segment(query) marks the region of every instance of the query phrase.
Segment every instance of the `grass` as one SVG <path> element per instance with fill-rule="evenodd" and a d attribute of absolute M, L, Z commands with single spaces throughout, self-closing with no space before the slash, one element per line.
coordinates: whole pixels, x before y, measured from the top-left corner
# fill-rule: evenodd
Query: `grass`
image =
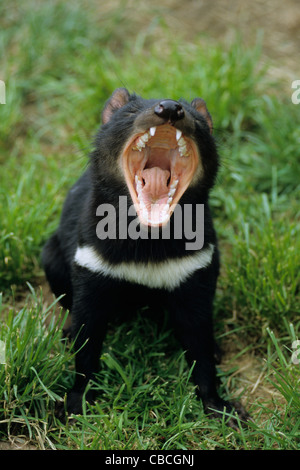
<path fill-rule="evenodd" d="M 259 66 L 260 46 L 245 50 L 239 38 L 228 46 L 208 43 L 201 36 L 192 44 L 173 37 L 158 12 L 144 29 L 133 35 L 134 22 L 125 25 L 121 6 L 114 11 L 78 0 L 68 4 L 59 0 L 37 4 L 27 0 L 18 9 L 14 0 L 0 7 L 1 19 L 0 46 L 2 61 L 1 72 L 7 88 L 6 105 L 0 105 L 0 218 L 0 289 L 3 293 L 0 338 L 5 348 L 5 363 L 0 365 L 0 440 L 23 436 L 40 449 L 189 449 L 297 449 L 299 441 L 300 406 L 299 399 L 300 366 L 291 361 L 293 341 L 299 337 L 300 285 L 299 149 L 300 137 L 299 109 L 281 92 L 280 83 L 271 83 L 264 69 Z M 193 386 L 182 352 L 166 327 L 161 330 L 143 311 L 129 325 L 112 325 L 101 357 L 102 371 L 94 385 L 100 398 L 93 408 L 87 404 L 83 415 L 64 425 L 53 415 L 56 397 L 62 398 L 74 379 L 73 356 L 61 336 L 62 325 L 54 315 L 55 305 L 48 305 L 38 286 L 44 282 L 40 264 L 41 245 L 56 227 L 66 192 L 84 169 L 92 137 L 100 123 L 101 107 L 116 86 L 124 86 L 146 97 L 193 98 L 200 95 L 206 100 L 214 121 L 215 134 L 222 158 L 222 168 L 211 200 L 222 251 L 222 270 L 215 307 L 216 334 L 226 352 L 224 364 L 218 370 L 223 397 L 238 395 L 255 419 L 247 429 L 232 430 L 223 422 L 212 421 L 203 415 L 202 405 L 195 400 Z"/>
<path fill-rule="evenodd" d="M 6 363 L 0 366 L 1 384 L 1 427 L 3 436 L 26 435 L 41 448 L 64 449 L 156 450 L 189 449 L 296 449 L 299 436 L 299 416 L 293 412 L 299 407 L 299 395 L 296 390 L 300 372 L 290 361 L 276 336 L 270 331 L 269 355 L 265 368 L 267 379 L 278 392 L 272 399 L 272 404 L 261 402 L 253 407 L 257 417 L 247 430 L 241 428 L 240 432 L 228 428 L 224 422 L 218 422 L 203 416 L 202 405 L 196 401 L 184 357 L 168 329 L 157 330 L 157 325 L 141 313 L 128 325 L 111 327 L 101 359 L 103 368 L 96 383 L 90 385 L 96 389 L 99 399 L 94 406 L 86 405 L 83 415 L 64 426 L 56 419 L 53 412 L 55 400 L 63 397 L 74 377 L 72 356 L 61 336 L 64 319 L 61 324 L 55 318 L 53 305 L 45 311 L 42 297 L 32 292 L 28 299 L 28 305 L 15 314 L 12 308 L 1 330 L 1 339 L 6 345 Z M 223 394 L 227 395 L 226 382 L 228 375 L 220 372 Z M 292 328 L 289 334 L 289 345 L 294 335 Z"/>

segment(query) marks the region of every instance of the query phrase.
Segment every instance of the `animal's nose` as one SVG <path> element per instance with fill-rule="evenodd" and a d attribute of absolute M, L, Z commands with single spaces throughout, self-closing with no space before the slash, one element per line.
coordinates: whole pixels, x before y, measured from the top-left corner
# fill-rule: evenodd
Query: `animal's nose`
<path fill-rule="evenodd" d="M 173 124 L 184 117 L 184 111 L 181 105 L 177 101 L 171 100 L 163 100 L 156 106 L 154 110 L 155 114 Z"/>

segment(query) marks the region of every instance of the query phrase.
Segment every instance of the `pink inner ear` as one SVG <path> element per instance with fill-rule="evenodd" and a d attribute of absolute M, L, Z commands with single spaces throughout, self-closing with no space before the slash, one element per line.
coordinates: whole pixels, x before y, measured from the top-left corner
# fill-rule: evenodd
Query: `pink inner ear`
<path fill-rule="evenodd" d="M 191 105 L 205 118 L 210 129 L 211 134 L 213 130 L 213 125 L 211 116 L 209 112 L 208 111 L 205 101 L 201 98 L 196 98 L 192 101 Z"/>
<path fill-rule="evenodd" d="M 103 124 L 106 124 L 111 118 L 114 112 L 121 108 L 126 104 L 128 103 L 130 96 L 128 92 L 125 88 L 117 88 L 113 93 L 109 100 L 108 100 L 102 113 L 102 120 Z"/>

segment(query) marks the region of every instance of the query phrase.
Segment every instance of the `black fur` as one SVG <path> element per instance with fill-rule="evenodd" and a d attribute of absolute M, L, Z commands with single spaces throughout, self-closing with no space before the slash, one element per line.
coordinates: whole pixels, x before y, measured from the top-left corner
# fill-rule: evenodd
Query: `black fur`
<path fill-rule="evenodd" d="M 196 142 L 200 152 L 204 174 L 193 187 L 188 188 L 179 203 L 204 204 L 205 209 L 204 240 L 204 250 L 210 243 L 215 246 L 212 262 L 207 268 L 198 270 L 178 287 L 171 291 L 164 289 L 152 289 L 91 272 L 73 262 L 77 246 L 91 246 L 111 265 L 121 262 L 158 262 L 194 254 L 186 252 L 184 236 L 181 240 L 140 240 L 99 240 L 95 233 L 99 219 L 96 215 L 96 209 L 100 204 L 111 203 L 118 211 L 120 195 L 128 196 L 128 204 L 132 204 L 127 186 L 118 165 L 118 160 L 126 140 L 139 129 L 146 129 L 164 123 L 163 119 L 153 112 L 160 100 L 145 100 L 135 95 L 129 95 L 125 89 L 118 89 L 106 104 L 103 114 L 104 123 L 97 134 L 88 169 L 68 193 L 58 230 L 45 245 L 42 256 L 43 263 L 49 283 L 56 296 L 63 294 L 62 305 L 71 310 L 72 334 L 76 338 L 75 350 L 81 349 L 76 355 L 76 378 L 74 386 L 67 396 L 67 409 L 69 413 L 80 413 L 82 396 L 88 382 L 98 370 L 100 353 L 108 322 L 117 310 L 123 308 L 129 298 L 136 300 L 137 306 L 150 303 L 154 299 L 169 310 L 172 323 L 190 364 L 196 361 L 193 373 L 198 395 L 202 400 L 207 412 L 228 410 L 232 410 L 233 406 L 219 397 L 216 386 L 216 373 L 214 359 L 213 321 L 212 317 L 213 303 L 219 269 L 219 257 L 216 237 L 208 204 L 209 192 L 214 183 L 219 163 L 218 153 L 211 132 L 211 121 L 209 113 L 183 100 L 178 101 L 184 110 L 184 117 L 175 126 Z M 246 417 L 245 413 L 240 410 L 240 417 Z"/>

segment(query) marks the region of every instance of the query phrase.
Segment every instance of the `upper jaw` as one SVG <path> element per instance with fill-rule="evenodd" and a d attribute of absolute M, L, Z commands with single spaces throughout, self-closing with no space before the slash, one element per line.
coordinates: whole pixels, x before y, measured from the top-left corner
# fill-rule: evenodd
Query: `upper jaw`
<path fill-rule="evenodd" d="M 129 191 L 141 224 L 150 227 L 158 227 L 167 224 L 180 198 L 192 182 L 196 172 L 199 172 L 200 160 L 197 147 L 193 140 L 183 134 L 180 130 L 169 124 L 162 124 L 155 127 L 151 127 L 145 131 L 133 135 L 126 144 L 121 157 L 121 165 Z"/>

